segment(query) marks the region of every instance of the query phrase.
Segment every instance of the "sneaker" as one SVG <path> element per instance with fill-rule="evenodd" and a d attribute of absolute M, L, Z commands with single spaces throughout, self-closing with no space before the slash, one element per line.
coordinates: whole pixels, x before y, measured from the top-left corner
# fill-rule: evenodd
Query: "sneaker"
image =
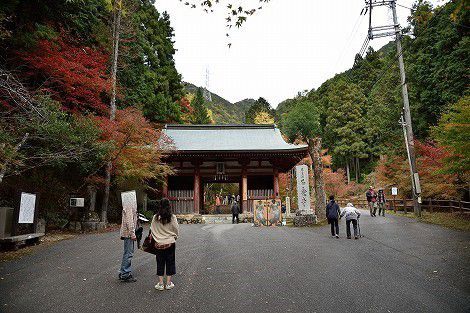
<path fill-rule="evenodd" d="M 335 235 L 332 235 L 332 238 L 335 238 Z"/>
<path fill-rule="evenodd" d="M 351 239 L 351 237 L 347 237 L 347 239 Z"/>
<path fill-rule="evenodd" d="M 359 239 L 359 237 L 357 236 L 355 236 L 355 239 Z"/>
<path fill-rule="evenodd" d="M 120 280 L 123 282 L 135 282 L 138 280 L 131 275 L 129 275 L 125 277 L 123 277 L 122 274 Z"/>
<path fill-rule="evenodd" d="M 174 288 L 175 286 L 173 282 L 170 282 L 170 284 L 166 284 L 165 289 L 169 290 Z"/>
<path fill-rule="evenodd" d="M 337 238 L 339 238 L 339 235 L 337 234 L 334 236 Z"/>
<path fill-rule="evenodd" d="M 163 284 L 159 282 L 159 283 L 156 284 L 155 287 L 156 290 L 163 291 L 165 289 L 164 284 Z"/>

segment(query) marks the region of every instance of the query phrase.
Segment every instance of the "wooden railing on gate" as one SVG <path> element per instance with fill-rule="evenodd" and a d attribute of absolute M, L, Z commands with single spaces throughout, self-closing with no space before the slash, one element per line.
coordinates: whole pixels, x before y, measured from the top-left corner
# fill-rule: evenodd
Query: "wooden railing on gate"
<path fill-rule="evenodd" d="M 421 205 L 422 211 L 429 212 L 458 212 L 462 214 L 466 213 L 470 215 L 470 202 L 458 200 L 451 200 L 429 199 L 423 199 Z M 413 199 L 395 198 L 397 199 L 386 199 L 386 205 L 387 209 L 392 209 L 396 212 L 397 211 L 403 211 L 405 214 L 409 212 L 413 212 Z M 368 209 L 368 204 L 366 199 L 336 199 L 337 203 L 343 208 L 349 202 L 353 203 L 354 206 L 365 209 Z"/>

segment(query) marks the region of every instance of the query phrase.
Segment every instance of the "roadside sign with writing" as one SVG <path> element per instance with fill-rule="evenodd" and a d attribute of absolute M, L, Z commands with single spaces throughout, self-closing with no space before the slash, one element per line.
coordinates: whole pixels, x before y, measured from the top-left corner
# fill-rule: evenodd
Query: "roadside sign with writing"
<path fill-rule="evenodd" d="M 298 208 L 300 211 L 310 213 L 311 211 L 310 205 L 310 201 L 309 182 L 308 169 L 307 165 L 300 165 L 296 167 L 297 190 Z"/>
<path fill-rule="evenodd" d="M 398 188 L 396 187 L 392 187 L 391 189 L 391 193 L 393 196 L 397 196 L 398 194 Z"/>

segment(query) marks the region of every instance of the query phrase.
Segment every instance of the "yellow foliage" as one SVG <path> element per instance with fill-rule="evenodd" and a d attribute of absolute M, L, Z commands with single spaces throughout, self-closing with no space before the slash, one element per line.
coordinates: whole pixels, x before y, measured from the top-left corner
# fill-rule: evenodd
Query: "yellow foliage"
<path fill-rule="evenodd" d="M 254 123 L 257 124 L 274 124 L 274 119 L 268 112 L 262 111 L 258 113 L 257 114 L 254 119 Z"/>

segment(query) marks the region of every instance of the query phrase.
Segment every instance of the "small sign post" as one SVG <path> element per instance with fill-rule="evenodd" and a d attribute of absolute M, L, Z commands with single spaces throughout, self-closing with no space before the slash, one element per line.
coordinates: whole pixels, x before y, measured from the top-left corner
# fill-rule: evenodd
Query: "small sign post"
<path fill-rule="evenodd" d="M 391 193 L 393 197 L 393 207 L 395 214 L 396 212 L 396 205 L 395 200 L 396 202 L 396 197 L 398 194 L 398 188 L 396 187 L 392 187 L 391 192 Z"/>

